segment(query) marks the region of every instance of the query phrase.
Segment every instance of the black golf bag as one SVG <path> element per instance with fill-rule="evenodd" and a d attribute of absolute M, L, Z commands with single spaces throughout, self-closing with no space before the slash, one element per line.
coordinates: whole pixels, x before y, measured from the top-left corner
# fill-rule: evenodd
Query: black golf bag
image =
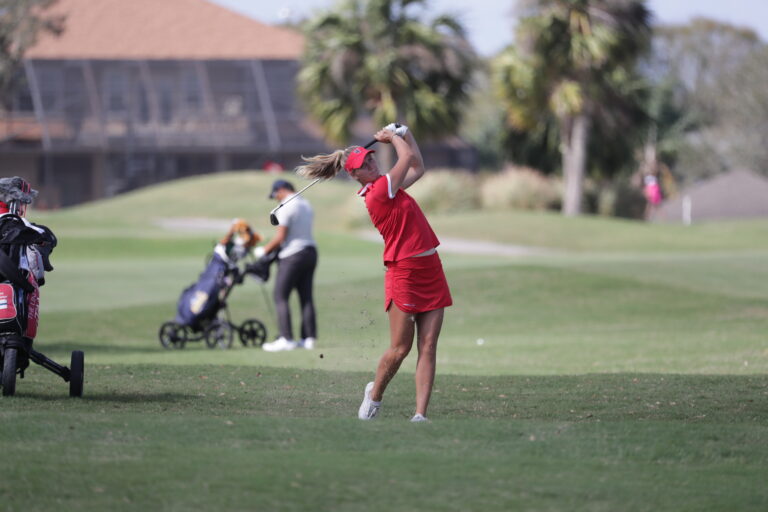
<path fill-rule="evenodd" d="M 26 338 L 32 341 L 36 335 L 39 311 L 39 286 L 44 285 L 44 272 L 53 270 L 48 256 L 56 245 L 56 238 L 48 228 L 30 223 L 14 214 L 5 214 L 0 219 L 0 337 L 11 338 Z"/>
<path fill-rule="evenodd" d="M 84 356 L 82 351 L 72 351 L 71 369 L 59 364 L 32 348 L 34 338 L 36 337 L 39 317 L 39 287 L 45 283 L 44 272 L 54 270 L 48 257 L 57 243 L 56 237 L 47 227 L 31 223 L 13 213 L 7 213 L 0 216 L 0 352 L 2 393 L 6 396 L 15 394 L 17 373 L 22 379 L 31 360 L 70 382 L 70 396 L 82 396 L 83 382 Z"/>
<path fill-rule="evenodd" d="M 31 348 L 37 333 L 39 314 L 39 287 L 45 283 L 45 272 L 54 270 L 48 258 L 58 242 L 56 237 L 47 227 L 31 223 L 24 218 L 27 206 L 38 194 L 25 179 L 17 177 L 0 178 L 0 382 L 3 396 L 14 395 L 17 375 L 22 378 L 31 361 L 58 375 L 70 385 L 70 396 L 82 397 L 84 377 L 84 353 L 77 350 L 72 352 L 71 369 L 59 364 Z"/>

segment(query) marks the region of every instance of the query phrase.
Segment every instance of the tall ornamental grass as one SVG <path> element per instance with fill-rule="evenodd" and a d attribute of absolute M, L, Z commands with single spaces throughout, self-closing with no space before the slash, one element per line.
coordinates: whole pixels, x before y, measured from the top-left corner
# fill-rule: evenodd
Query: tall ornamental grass
<path fill-rule="evenodd" d="M 481 204 L 483 209 L 494 210 L 522 209 L 529 210 L 545 210 L 558 209 L 562 202 L 562 181 L 546 177 L 540 173 L 528 168 L 518 167 L 511 167 L 499 173 L 491 175 L 484 179 L 481 188 Z"/>

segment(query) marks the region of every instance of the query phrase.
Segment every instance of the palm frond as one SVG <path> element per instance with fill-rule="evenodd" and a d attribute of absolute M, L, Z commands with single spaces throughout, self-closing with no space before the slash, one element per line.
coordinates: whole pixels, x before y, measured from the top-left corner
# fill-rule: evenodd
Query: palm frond
<path fill-rule="evenodd" d="M 465 103 L 475 61 L 474 51 L 464 37 L 463 27 L 458 21 L 448 15 L 438 16 L 430 21 L 421 19 L 428 13 L 425 0 L 349 0 L 344 10 L 335 8 L 306 25 L 306 48 L 299 77 L 298 92 L 309 113 L 318 120 L 329 138 L 335 140 L 349 134 L 349 128 L 342 129 L 338 123 L 352 121 L 364 113 L 372 116 L 375 122 L 386 124 L 395 119 L 407 119 L 412 128 L 420 127 L 419 135 L 428 136 L 456 129 L 461 119 L 461 106 Z M 453 117 L 449 118 L 444 112 L 450 112 Z M 426 95 L 423 91 L 431 91 L 432 95 Z"/>

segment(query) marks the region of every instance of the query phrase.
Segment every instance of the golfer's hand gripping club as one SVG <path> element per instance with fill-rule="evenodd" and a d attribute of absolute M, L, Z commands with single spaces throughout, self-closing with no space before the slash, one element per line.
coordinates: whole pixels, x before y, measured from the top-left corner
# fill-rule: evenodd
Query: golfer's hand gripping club
<path fill-rule="evenodd" d="M 398 136 L 403 137 L 407 134 L 408 130 L 408 126 L 395 123 L 391 123 L 384 128 L 393 132 Z"/>

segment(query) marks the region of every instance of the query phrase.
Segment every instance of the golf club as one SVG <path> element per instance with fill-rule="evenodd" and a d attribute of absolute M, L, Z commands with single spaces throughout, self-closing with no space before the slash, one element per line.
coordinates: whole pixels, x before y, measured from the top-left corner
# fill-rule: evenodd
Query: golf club
<path fill-rule="evenodd" d="M 279 221 L 275 213 L 286 204 L 296 197 L 321 180 L 321 178 L 317 178 L 309 184 L 280 204 L 270 212 L 270 223 L 274 226 L 279 225 Z M 364 146 L 364 148 L 368 148 L 377 142 L 377 140 L 373 139 Z"/>
<path fill-rule="evenodd" d="M 309 184 L 280 204 L 270 212 L 270 221 L 273 226 L 278 226 L 279 222 L 275 213 L 286 204 L 312 186 L 321 181 L 321 178 L 317 178 Z"/>

